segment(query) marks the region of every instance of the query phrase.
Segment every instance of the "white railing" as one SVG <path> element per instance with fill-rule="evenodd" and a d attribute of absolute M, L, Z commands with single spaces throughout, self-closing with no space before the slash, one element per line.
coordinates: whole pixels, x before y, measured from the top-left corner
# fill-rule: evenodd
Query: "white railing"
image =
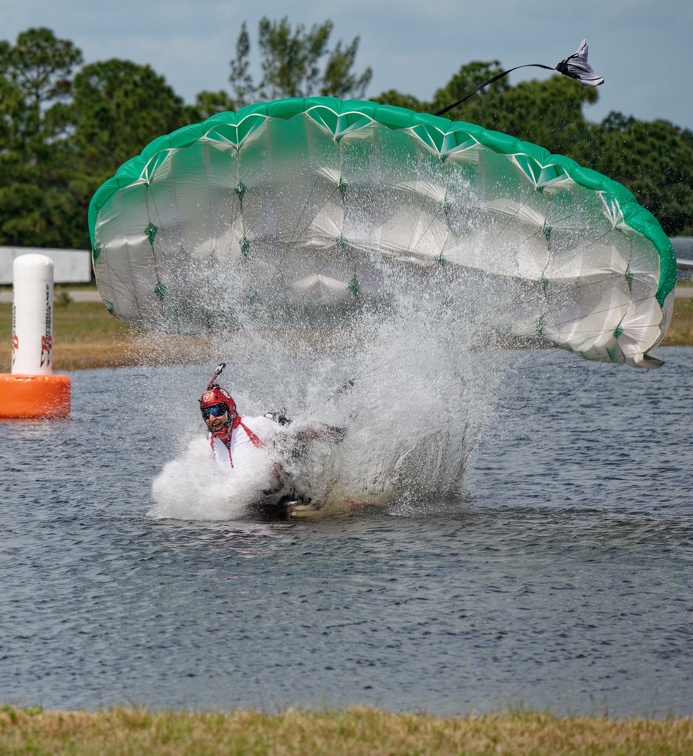
<path fill-rule="evenodd" d="M 89 283 L 92 279 L 91 252 L 84 250 L 73 250 L 15 247 L 0 247 L 0 284 L 13 284 L 13 265 L 16 258 L 25 254 L 41 254 L 50 258 L 54 265 L 54 283 Z"/>

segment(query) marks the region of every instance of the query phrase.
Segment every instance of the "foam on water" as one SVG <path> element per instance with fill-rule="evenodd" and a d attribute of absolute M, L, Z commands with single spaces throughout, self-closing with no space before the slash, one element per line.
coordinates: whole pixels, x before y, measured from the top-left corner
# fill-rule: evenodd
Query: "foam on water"
<path fill-rule="evenodd" d="M 271 477 L 271 470 L 264 466 L 239 469 L 236 477 L 231 482 L 218 472 L 207 440 L 201 436 L 191 440 L 182 454 L 166 464 L 152 484 L 152 492 L 156 505 L 149 514 L 154 517 L 193 520 L 221 520 L 234 519 L 243 516 L 246 506 L 262 496 L 263 482 Z"/>

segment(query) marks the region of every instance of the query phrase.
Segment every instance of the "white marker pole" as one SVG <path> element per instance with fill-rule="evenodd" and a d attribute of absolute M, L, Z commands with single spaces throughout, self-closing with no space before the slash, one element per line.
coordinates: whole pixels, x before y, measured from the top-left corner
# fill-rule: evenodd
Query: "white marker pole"
<path fill-rule="evenodd" d="M 43 418 L 64 419 L 70 416 L 71 396 L 71 384 L 68 376 L 52 374 L 53 263 L 48 256 L 37 254 L 25 254 L 15 259 L 13 268 L 14 282 L 12 345 L 12 374 L 0 374 L 0 418 Z"/>
<path fill-rule="evenodd" d="M 48 256 L 37 254 L 27 254 L 16 257 L 13 267 L 13 312 L 12 375 L 52 375 L 53 279 L 53 262 Z"/>

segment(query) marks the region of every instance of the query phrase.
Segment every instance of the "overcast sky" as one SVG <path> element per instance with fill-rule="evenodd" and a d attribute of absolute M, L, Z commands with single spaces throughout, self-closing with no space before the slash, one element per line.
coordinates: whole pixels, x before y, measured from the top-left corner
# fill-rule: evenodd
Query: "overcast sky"
<path fill-rule="evenodd" d="M 287 14 L 291 23 L 309 26 L 329 19 L 335 22 L 331 42 L 361 36 L 356 71 L 371 65 L 374 75 L 366 96 L 374 97 L 390 88 L 427 100 L 463 64 L 475 60 L 490 61 L 496 59 L 506 68 L 527 63 L 554 65 L 575 51 L 582 38 L 589 42 L 589 61 L 597 73 L 605 78 L 598 104 L 585 107 L 586 118 L 598 122 L 614 109 L 642 120 L 661 118 L 693 130 L 693 2 L 689 0 L 583 0 L 571 3 L 558 0 L 485 0 L 470 3 L 463 0 L 349 0 L 345 2 L 302 0 L 291 5 L 275 0 L 256 0 L 252 3 L 225 0 L 0 0 L 0 38 L 14 43 L 19 32 L 44 25 L 82 50 L 86 64 L 115 57 L 150 65 L 190 104 L 198 91 L 228 89 L 229 64 L 242 21 L 247 20 L 252 43 L 256 40 L 257 22 L 263 15 L 275 21 Z M 511 75 L 512 84 L 526 78 L 543 78 L 552 75 L 537 68 Z"/>

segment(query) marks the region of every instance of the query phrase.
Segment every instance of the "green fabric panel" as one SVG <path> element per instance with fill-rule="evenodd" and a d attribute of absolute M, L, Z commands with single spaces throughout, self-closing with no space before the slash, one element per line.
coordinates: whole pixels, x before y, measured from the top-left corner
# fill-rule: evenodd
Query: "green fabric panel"
<path fill-rule="evenodd" d="M 170 135 L 165 135 L 157 138 L 144 148 L 141 154 L 142 161 L 146 162 L 154 156 L 158 151 L 170 148 Z M 190 128 L 186 126 L 186 130 Z"/>
<path fill-rule="evenodd" d="M 632 194 L 620 184 L 563 156 L 551 154 L 542 147 L 522 141 L 508 135 L 487 130 L 477 125 L 463 122 L 452 122 L 445 118 L 367 101 L 343 101 L 336 98 L 318 97 L 285 99 L 250 105 L 237 112 L 227 112 L 216 114 L 202 123 L 190 125 L 156 139 L 143 149 L 142 154 L 129 160 L 119 168 L 114 178 L 108 180 L 97 190 L 90 204 L 88 216 L 89 229 L 93 246 L 95 235 L 95 226 L 99 211 L 117 191 L 139 181 L 147 163 L 161 151 L 189 147 L 214 128 L 244 124 L 238 131 L 238 140 L 256 128 L 259 121 L 248 117 L 254 115 L 288 120 L 312 108 L 328 108 L 339 114 L 352 112 L 368 117 L 393 130 L 422 127 L 439 153 L 444 143 L 441 132 L 451 134 L 458 145 L 465 144 L 470 137 L 499 154 L 526 154 L 543 166 L 555 163 L 578 184 L 598 192 L 608 192 L 618 201 L 626 224 L 652 241 L 660 257 L 660 276 L 657 298 L 661 306 L 675 284 L 677 272 L 676 258 L 670 243 L 654 216 L 639 205 Z"/>
<path fill-rule="evenodd" d="M 192 126 L 184 127 L 172 133 L 169 138 L 169 147 L 174 148 L 179 148 L 187 146 L 191 144 L 204 136 L 205 130 L 202 124 L 198 124 Z"/>

